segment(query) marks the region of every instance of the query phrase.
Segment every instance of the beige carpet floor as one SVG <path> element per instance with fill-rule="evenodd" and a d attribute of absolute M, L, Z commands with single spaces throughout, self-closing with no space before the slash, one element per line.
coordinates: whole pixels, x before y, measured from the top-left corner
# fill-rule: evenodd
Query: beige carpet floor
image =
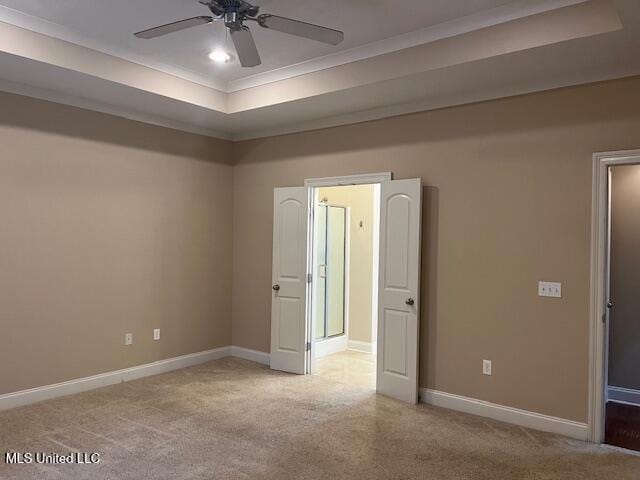
<path fill-rule="evenodd" d="M 603 447 L 424 405 L 409 406 L 374 394 L 367 385 L 355 385 L 336 374 L 336 367 L 329 368 L 335 375 L 295 376 L 274 372 L 262 366 L 230 357 L 198 366 L 0 413 L 0 452 L 100 452 L 102 461 L 96 465 L 5 465 L 0 458 L 0 479 L 429 479 L 517 480 L 521 479 L 636 480 L 640 479 L 640 458 Z"/>

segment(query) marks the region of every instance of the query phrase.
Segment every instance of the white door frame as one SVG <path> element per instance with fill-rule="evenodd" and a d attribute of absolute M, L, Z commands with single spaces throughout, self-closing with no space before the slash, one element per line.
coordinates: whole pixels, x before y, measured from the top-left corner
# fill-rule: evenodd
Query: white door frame
<path fill-rule="evenodd" d="M 315 221 L 316 189 L 320 187 L 330 187 L 376 184 L 393 180 L 393 176 L 391 172 L 382 172 L 384 173 L 362 174 L 305 179 L 304 186 L 310 188 L 311 206 L 311 210 L 309 218 L 309 236 L 307 258 L 308 256 L 308 272 L 312 274 L 314 266 L 314 258 L 313 239 L 314 235 L 313 228 Z M 309 366 L 306 373 L 315 373 L 316 354 L 315 343 L 313 338 L 314 334 L 312 319 L 313 298 L 309 298 L 306 321 L 308 334 L 307 342 L 310 346 L 306 364 Z M 378 259 L 374 259 L 376 266 L 379 261 L 379 252 L 377 253 Z M 374 300 L 377 300 L 376 289 L 374 289 Z M 310 288 L 310 294 L 316 289 L 314 284 L 314 288 Z M 374 217 L 379 215 L 379 211 L 374 213 Z M 373 280 L 377 284 L 377 275 Z"/>
<path fill-rule="evenodd" d="M 631 150 L 627 151 L 594 153 L 593 158 L 592 204 L 591 261 L 590 322 L 589 396 L 589 440 L 601 444 L 604 440 L 604 431 L 607 367 L 607 311 L 606 307 L 608 282 L 607 278 L 609 241 L 608 237 L 609 205 L 609 182 L 608 167 L 617 165 L 640 164 L 640 150 Z"/>

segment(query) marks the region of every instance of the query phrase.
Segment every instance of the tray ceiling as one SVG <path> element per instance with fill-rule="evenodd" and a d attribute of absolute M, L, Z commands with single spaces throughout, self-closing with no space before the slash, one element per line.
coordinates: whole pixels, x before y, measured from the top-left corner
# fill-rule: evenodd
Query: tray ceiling
<path fill-rule="evenodd" d="M 222 25 L 204 26 L 152 41 L 137 40 L 131 32 L 203 13 L 203 7 L 193 0 L 0 0 L 0 90 L 31 96 L 206 135 L 234 139 L 253 138 L 350 123 L 566 86 L 640 74 L 640 3 L 636 0 L 392 0 L 262 0 L 263 10 L 346 30 L 346 42 L 336 48 L 259 29 L 255 34 L 265 63 L 257 69 L 242 69 L 233 64 L 221 67 L 210 62 L 206 54 L 224 40 Z"/>

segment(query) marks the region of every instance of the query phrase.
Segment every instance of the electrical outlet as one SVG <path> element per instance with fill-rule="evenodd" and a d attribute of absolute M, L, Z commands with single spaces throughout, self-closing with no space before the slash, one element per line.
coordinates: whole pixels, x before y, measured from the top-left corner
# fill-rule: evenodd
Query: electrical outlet
<path fill-rule="evenodd" d="M 132 345 L 133 343 L 133 335 L 132 333 L 128 333 L 126 334 L 125 335 L 125 345 Z"/>
<path fill-rule="evenodd" d="M 482 373 L 485 375 L 492 375 L 492 361 L 490 360 L 483 360 L 483 368 Z"/>
<path fill-rule="evenodd" d="M 561 298 L 562 296 L 562 284 L 558 282 L 552 282 L 540 281 L 538 284 L 538 296 L 544 297 Z"/>
<path fill-rule="evenodd" d="M 160 340 L 160 329 L 154 329 L 153 334 L 153 340 L 156 341 Z"/>

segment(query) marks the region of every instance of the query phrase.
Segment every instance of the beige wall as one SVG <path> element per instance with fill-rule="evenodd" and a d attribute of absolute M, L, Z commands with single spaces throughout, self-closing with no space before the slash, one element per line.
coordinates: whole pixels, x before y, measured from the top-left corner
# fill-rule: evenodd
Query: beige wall
<path fill-rule="evenodd" d="M 47 102 L 0 93 L 0 394 L 62 381 L 227 345 L 231 342 L 231 322 L 232 175 L 230 143 L 143 124 Z M 124 347 L 125 332 L 134 333 L 134 346 Z M 152 329 L 161 328 L 162 340 L 152 341 Z"/>
<path fill-rule="evenodd" d="M 269 352 L 270 324 L 273 187 L 301 185 L 305 178 L 392 170 L 397 178 L 422 177 L 424 184 L 422 291 L 421 386 L 580 421 L 587 419 L 589 258 L 592 152 L 640 148 L 640 77 L 280 137 L 231 144 L 95 113 L 1 93 L 0 97 L 0 393 L 61 381 L 233 343 Z M 543 299 L 536 296 L 537 280 L 563 281 L 563 299 Z M 494 376 L 481 376 L 481 359 L 493 359 Z M 127 330 L 135 334 L 134 347 L 123 347 L 123 336 Z M 163 340 L 153 343 L 150 331 L 161 327 Z"/>
<path fill-rule="evenodd" d="M 435 389 L 583 422 L 587 420 L 591 182 L 592 152 L 640 148 L 640 77 L 613 82 L 577 87 L 355 125 L 234 144 L 234 244 L 233 344 L 268 352 L 270 334 L 271 268 L 273 187 L 302 185 L 305 178 L 392 170 L 396 178 L 422 177 L 424 185 L 420 385 Z M 563 281 L 563 298 L 558 300 L 537 297 L 538 280 Z M 493 359 L 493 377 L 481 375 L 482 359 Z"/>
<path fill-rule="evenodd" d="M 611 213 L 611 298 L 614 305 L 610 315 L 609 376 L 609 385 L 631 389 L 640 390 L 640 174 L 640 165 L 612 166 Z"/>
<path fill-rule="evenodd" d="M 349 207 L 350 215 L 350 238 L 349 297 L 349 340 L 371 343 L 372 333 L 372 291 L 373 257 L 373 185 L 368 185 L 354 186 L 330 187 L 318 189 L 318 199 L 327 198 L 330 204 Z M 362 220 L 363 226 L 359 227 Z"/>

